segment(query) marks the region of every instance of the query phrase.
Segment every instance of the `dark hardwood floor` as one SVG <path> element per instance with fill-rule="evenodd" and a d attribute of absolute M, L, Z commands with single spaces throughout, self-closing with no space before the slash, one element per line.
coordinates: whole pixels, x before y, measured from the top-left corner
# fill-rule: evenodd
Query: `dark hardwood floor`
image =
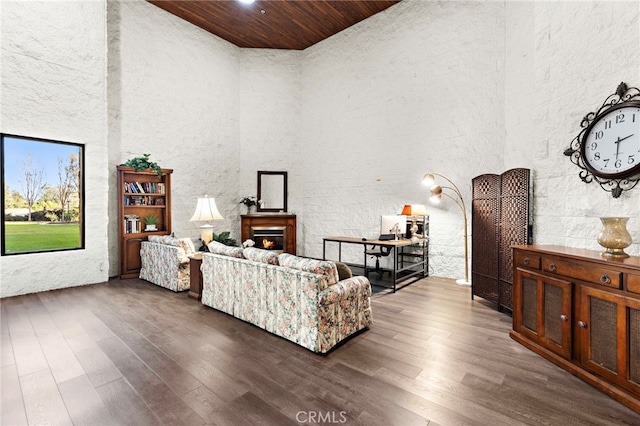
<path fill-rule="evenodd" d="M 1 425 L 35 424 L 232 425 L 342 424 L 395 425 L 640 425 L 639 415 L 509 339 L 511 318 L 492 309 L 480 300 L 470 301 L 470 289 L 457 286 L 452 280 L 430 277 L 394 293 L 376 293 L 372 304 L 374 325 L 325 355 L 319 355 L 186 297 L 136 279 L 59 290 L 1 300 Z"/>

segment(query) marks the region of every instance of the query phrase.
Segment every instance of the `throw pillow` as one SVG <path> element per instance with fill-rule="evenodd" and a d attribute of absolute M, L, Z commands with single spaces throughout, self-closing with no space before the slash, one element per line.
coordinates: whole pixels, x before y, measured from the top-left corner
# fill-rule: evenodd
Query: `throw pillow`
<path fill-rule="evenodd" d="M 210 253 L 223 255 L 242 259 L 244 257 L 242 248 L 238 247 L 228 246 L 223 244 L 216 241 L 211 241 L 207 246 Z"/>
<path fill-rule="evenodd" d="M 194 246 L 192 242 L 189 238 L 185 238 L 179 239 L 169 235 L 155 236 L 153 235 L 148 237 L 148 241 L 151 242 L 173 246 L 183 248 L 186 254 L 192 254 L 195 250 Z"/>
<path fill-rule="evenodd" d="M 349 266 L 342 262 L 335 262 L 336 267 L 338 272 L 339 281 L 341 281 L 345 279 L 350 278 L 353 276 L 352 271 Z"/>
<path fill-rule="evenodd" d="M 187 255 L 191 254 L 195 252 L 195 248 L 193 243 L 191 239 L 189 238 L 182 238 L 178 240 L 180 245 L 184 250 Z"/>
<path fill-rule="evenodd" d="M 338 271 L 334 262 L 300 257 L 291 254 L 283 253 L 278 258 L 279 264 L 282 266 L 309 272 L 325 276 L 329 285 L 336 284 L 339 280 Z"/>
<path fill-rule="evenodd" d="M 252 261 L 270 264 L 275 265 L 279 265 L 278 256 L 275 252 L 268 250 L 261 249 L 253 247 L 248 247 L 243 249 L 243 253 L 245 258 Z"/>

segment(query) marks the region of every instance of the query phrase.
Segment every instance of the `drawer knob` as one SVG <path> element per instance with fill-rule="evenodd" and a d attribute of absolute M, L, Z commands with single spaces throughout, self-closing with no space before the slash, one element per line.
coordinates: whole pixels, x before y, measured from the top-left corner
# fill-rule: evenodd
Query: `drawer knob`
<path fill-rule="evenodd" d="M 600 282 L 603 284 L 607 284 L 611 283 L 611 279 L 610 278 L 607 274 L 603 274 L 600 279 Z"/>
<path fill-rule="evenodd" d="M 524 257 L 523 264 L 525 265 L 529 265 L 530 263 L 530 258 L 526 257 L 525 259 Z"/>
<path fill-rule="evenodd" d="M 560 317 L 561 321 L 566 322 L 568 319 L 569 318 L 565 315 L 564 314 L 560 315 Z"/>
<path fill-rule="evenodd" d="M 557 268 L 556 267 L 555 263 L 550 263 L 549 268 L 550 271 L 555 272 Z"/>
<path fill-rule="evenodd" d="M 587 324 L 586 323 L 582 321 L 578 321 L 578 323 L 577 323 L 580 328 L 586 328 L 587 326 Z"/>

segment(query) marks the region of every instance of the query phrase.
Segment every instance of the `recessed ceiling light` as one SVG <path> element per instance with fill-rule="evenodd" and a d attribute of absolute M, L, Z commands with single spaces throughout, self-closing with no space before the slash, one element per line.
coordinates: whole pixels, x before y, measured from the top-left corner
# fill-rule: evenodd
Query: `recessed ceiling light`
<path fill-rule="evenodd" d="M 244 4 L 250 4 L 254 3 L 255 0 L 237 0 L 240 2 Z"/>

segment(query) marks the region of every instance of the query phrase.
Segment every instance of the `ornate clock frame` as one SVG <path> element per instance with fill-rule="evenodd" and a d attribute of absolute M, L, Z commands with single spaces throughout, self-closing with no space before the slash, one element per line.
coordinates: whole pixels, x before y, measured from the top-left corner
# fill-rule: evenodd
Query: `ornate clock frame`
<path fill-rule="evenodd" d="M 635 87 L 629 87 L 622 81 L 618 86 L 615 93 L 608 96 L 602 105 L 597 111 L 588 113 L 582 120 L 580 124 L 582 129 L 578 135 L 572 140 L 569 147 L 564 151 L 564 155 L 569 156 L 572 163 L 583 169 L 578 173 L 581 180 L 586 183 L 597 182 L 605 191 L 610 192 L 613 198 L 618 198 L 625 191 L 631 190 L 637 185 L 640 180 L 640 174 L 635 172 L 631 175 L 625 175 L 618 177 L 603 177 L 595 175 L 586 165 L 582 153 L 582 146 L 585 138 L 585 134 L 594 121 L 614 108 L 620 108 L 626 104 L 635 105 L 640 101 L 640 90 Z"/>

